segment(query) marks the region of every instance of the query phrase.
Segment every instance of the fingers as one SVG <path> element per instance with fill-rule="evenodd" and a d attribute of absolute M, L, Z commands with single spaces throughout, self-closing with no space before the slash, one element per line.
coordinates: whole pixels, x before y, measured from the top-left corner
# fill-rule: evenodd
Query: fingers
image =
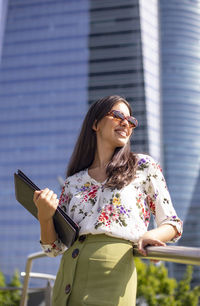
<path fill-rule="evenodd" d="M 151 260 L 149 261 L 155 264 L 156 264 L 160 262 L 160 260 L 149 259 Z"/>
<path fill-rule="evenodd" d="M 147 252 L 145 248 L 147 246 L 165 246 L 167 245 L 163 242 L 157 239 L 146 239 L 140 238 L 138 242 L 138 249 L 139 253 L 140 253 L 144 256 L 148 255 L 147 254 Z"/>
<path fill-rule="evenodd" d="M 41 190 L 36 190 L 34 193 L 33 201 L 34 199 L 34 201 L 37 200 L 37 199 L 41 193 L 43 191 Z"/>
<path fill-rule="evenodd" d="M 55 203 L 57 207 L 58 202 L 57 197 L 57 196 L 53 191 L 48 189 L 48 188 L 43 189 L 45 190 L 35 191 L 33 201 L 34 199 L 34 201 L 36 205 L 39 204 L 43 203 L 43 205 L 48 204 L 54 206 Z"/>
<path fill-rule="evenodd" d="M 147 253 L 144 247 L 147 245 L 145 244 L 144 240 L 140 239 L 138 243 L 138 249 L 139 253 L 140 253 L 144 256 L 148 255 L 147 254 Z"/>
<path fill-rule="evenodd" d="M 51 197 L 52 200 L 56 200 L 57 198 L 57 194 L 53 193 Z"/>
<path fill-rule="evenodd" d="M 58 205 L 59 200 L 58 202 L 57 196 L 53 191 L 48 189 L 48 188 L 43 189 L 45 190 L 35 191 L 34 196 L 34 202 L 37 208 L 37 212 L 38 220 L 41 222 L 46 222 L 51 219 L 52 219 L 53 215 L 54 215 Z"/>
<path fill-rule="evenodd" d="M 42 199 L 50 199 L 50 198 L 53 193 L 53 191 L 52 191 L 47 188 L 46 188 L 43 190 L 42 191 L 39 197 Z"/>
<path fill-rule="evenodd" d="M 41 194 L 41 198 L 47 200 L 45 201 L 50 201 L 52 197 L 54 194 L 54 192 L 53 191 L 48 189 L 47 187 L 44 191 L 45 192 Z"/>

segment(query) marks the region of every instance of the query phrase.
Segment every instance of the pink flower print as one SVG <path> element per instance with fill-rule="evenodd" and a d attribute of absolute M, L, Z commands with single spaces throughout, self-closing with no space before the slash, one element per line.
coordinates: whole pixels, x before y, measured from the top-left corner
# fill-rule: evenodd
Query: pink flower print
<path fill-rule="evenodd" d="M 107 226 L 110 228 L 113 223 L 117 224 L 120 226 L 127 226 L 127 218 L 131 217 L 130 216 L 131 209 L 128 209 L 122 205 L 121 204 L 120 194 L 119 193 L 115 193 L 117 194 L 113 195 L 109 202 L 104 208 L 100 209 L 98 207 L 97 212 L 101 214 L 95 224 L 95 226 L 96 230 L 99 226 Z"/>
<path fill-rule="evenodd" d="M 145 210 L 143 213 L 144 220 L 145 226 L 148 226 L 150 218 L 150 215 L 149 210 Z"/>
<path fill-rule="evenodd" d="M 119 215 L 117 214 L 113 214 L 112 216 L 112 220 L 115 221 L 119 218 Z"/>
<path fill-rule="evenodd" d="M 109 228 L 111 224 L 111 220 L 108 220 L 106 224 L 106 226 L 109 226 Z"/>
<path fill-rule="evenodd" d="M 138 196 L 140 196 L 136 198 L 137 204 L 140 205 L 141 205 L 141 196 L 143 195 L 139 194 Z"/>
<path fill-rule="evenodd" d="M 84 201 L 87 202 L 88 198 L 88 197 L 87 193 L 84 197 Z"/>
<path fill-rule="evenodd" d="M 69 204 L 70 201 L 72 197 L 72 194 L 70 193 L 66 193 L 65 195 L 65 187 L 63 187 L 61 195 L 59 201 L 59 206 L 62 206 L 62 204 Z"/>
<path fill-rule="evenodd" d="M 98 190 L 97 186 L 93 185 L 89 193 L 88 194 L 88 195 L 90 199 L 94 199 L 96 196 L 96 194 Z"/>
<path fill-rule="evenodd" d="M 95 227 L 96 229 L 100 226 L 102 225 L 109 226 L 110 228 L 111 223 L 110 216 L 110 212 L 105 210 L 105 208 L 100 215 L 96 223 Z"/>
<path fill-rule="evenodd" d="M 65 193 L 64 202 L 66 202 L 68 204 L 70 201 L 72 197 L 73 196 L 69 193 L 67 193 L 66 195 Z"/>
<path fill-rule="evenodd" d="M 105 210 L 109 213 L 113 212 L 114 210 L 113 206 L 111 205 L 107 205 L 105 208 Z"/>
<path fill-rule="evenodd" d="M 142 201 L 142 196 L 140 193 L 138 198 L 136 198 L 136 204 L 139 210 L 139 215 L 142 221 L 143 220 L 145 224 L 146 227 L 148 225 L 150 218 L 150 214 L 149 209 L 150 208 L 146 207 L 146 200 Z"/>
<path fill-rule="evenodd" d="M 108 220 L 108 218 L 109 218 L 105 212 L 102 212 L 102 213 L 99 218 L 100 223 L 101 222 L 106 222 L 104 221 Z"/>
<path fill-rule="evenodd" d="M 82 186 L 81 187 L 79 193 L 80 197 L 81 195 L 82 201 L 83 202 L 89 202 L 93 205 L 94 205 L 96 201 L 96 197 L 98 189 L 98 186 L 94 185 L 89 182 L 86 183 Z"/>
<path fill-rule="evenodd" d="M 149 195 L 147 197 L 147 201 L 151 212 L 152 212 L 153 215 L 155 215 L 155 203 Z"/>

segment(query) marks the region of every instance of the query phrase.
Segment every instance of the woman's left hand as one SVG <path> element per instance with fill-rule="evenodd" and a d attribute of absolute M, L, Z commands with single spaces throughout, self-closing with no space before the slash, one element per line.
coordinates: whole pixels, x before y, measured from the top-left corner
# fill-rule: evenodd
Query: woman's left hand
<path fill-rule="evenodd" d="M 171 241 L 177 234 L 177 229 L 173 226 L 170 224 L 163 224 L 163 225 L 148 231 L 144 233 L 144 235 L 139 239 L 138 244 L 138 251 L 144 256 L 148 255 L 147 254 L 147 252 L 145 248 L 147 246 L 166 246 L 165 242 Z M 157 262 L 156 260 L 152 260 L 152 261 Z"/>
<path fill-rule="evenodd" d="M 145 235 L 141 237 L 138 242 L 138 249 L 139 253 L 140 253 L 144 256 L 148 255 L 147 254 L 147 252 L 145 248 L 147 246 L 166 246 L 166 244 L 160 240 L 159 240 L 155 238 L 145 237 Z"/>

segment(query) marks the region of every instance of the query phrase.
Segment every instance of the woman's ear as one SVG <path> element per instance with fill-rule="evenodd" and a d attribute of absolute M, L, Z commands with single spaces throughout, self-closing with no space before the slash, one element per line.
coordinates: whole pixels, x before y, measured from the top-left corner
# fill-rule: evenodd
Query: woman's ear
<path fill-rule="evenodd" d="M 97 120 L 95 120 L 92 126 L 92 129 L 95 131 L 97 131 Z"/>

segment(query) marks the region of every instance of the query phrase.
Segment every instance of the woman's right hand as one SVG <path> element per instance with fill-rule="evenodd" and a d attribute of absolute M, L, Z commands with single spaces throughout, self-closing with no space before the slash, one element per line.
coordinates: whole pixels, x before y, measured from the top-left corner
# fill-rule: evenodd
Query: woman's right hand
<path fill-rule="evenodd" d="M 45 190 L 38 190 L 34 192 L 34 195 L 33 200 L 37 208 L 38 212 L 38 220 L 41 222 L 46 222 L 50 220 L 53 216 L 55 212 L 58 205 L 59 201 L 57 198 L 57 196 L 53 191 L 48 189 L 48 188 L 43 189 Z"/>

